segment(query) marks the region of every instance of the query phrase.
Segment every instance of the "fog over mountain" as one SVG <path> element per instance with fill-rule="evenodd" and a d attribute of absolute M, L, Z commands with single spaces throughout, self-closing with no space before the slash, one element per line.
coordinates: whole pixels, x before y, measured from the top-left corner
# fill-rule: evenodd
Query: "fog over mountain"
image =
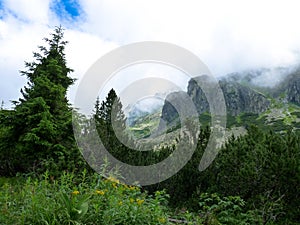
<path fill-rule="evenodd" d="M 299 67 L 299 65 L 292 65 L 294 66 L 284 67 L 262 68 L 245 70 L 237 72 L 226 74 L 223 75 L 218 78 L 222 80 L 233 81 L 250 85 L 261 87 L 274 87 L 279 84 L 290 74 L 296 71 Z"/>
<path fill-rule="evenodd" d="M 162 1 L 155 0 L 147 2 L 141 1 L 117 1 L 113 0 L 95 1 L 56 1 L 46 0 L 42 1 L 10 0 L 2 0 L 0 4 L 0 80 L 0 101 L 4 100 L 8 108 L 10 100 L 15 100 L 21 95 L 15 90 L 20 90 L 26 83 L 25 78 L 20 76 L 19 70 L 24 69 L 24 61 L 32 61 L 32 51 L 37 50 L 35 46 L 43 44 L 42 38 L 52 30 L 55 26 L 60 24 L 66 28 L 66 40 L 70 42 L 66 49 L 66 56 L 69 66 L 75 70 L 71 77 L 78 78 L 76 85 L 71 87 L 68 97 L 73 100 L 78 84 L 90 66 L 99 58 L 115 48 L 135 42 L 146 41 L 159 41 L 172 43 L 187 49 L 197 55 L 208 67 L 215 76 L 223 76 L 230 73 L 260 68 L 287 67 L 298 64 L 300 48 L 300 29 L 297 28 L 300 18 L 298 1 L 238 1 L 234 0 L 222 1 L 213 0 L 209 1 L 194 0 L 186 2 L 170 0 Z M 281 74 L 270 73 L 261 80 L 254 81 L 258 84 L 274 85 L 274 81 L 281 78 Z"/>
<path fill-rule="evenodd" d="M 227 74 L 218 78 L 220 87 L 223 92 L 227 109 L 227 113 L 233 116 L 236 116 L 242 113 L 248 113 L 259 114 L 264 112 L 271 107 L 271 98 L 279 98 L 279 96 L 285 96 L 284 101 L 289 102 L 293 104 L 300 105 L 300 71 L 299 67 L 294 66 L 292 67 L 286 67 L 264 68 L 248 70 Z M 176 110 L 172 105 L 176 99 L 180 99 L 180 96 L 186 93 L 191 97 L 198 111 L 199 115 L 206 112 L 209 112 L 209 105 L 202 89 L 197 84 L 194 79 L 190 79 L 187 86 L 187 89 L 183 91 L 174 91 L 168 94 L 161 94 L 159 100 L 154 98 L 145 99 L 129 107 L 127 107 L 125 111 L 127 114 L 129 125 L 133 123 L 136 119 L 161 110 L 163 120 L 169 123 L 178 117 Z M 186 107 L 183 101 L 180 105 L 184 108 Z M 202 78 L 200 77 L 194 78 L 196 79 Z"/>
<path fill-rule="evenodd" d="M 155 96 L 139 100 L 139 101 L 134 104 L 129 105 L 124 108 L 124 112 L 127 118 L 127 124 L 132 125 L 136 119 L 146 115 L 154 113 L 160 111 L 164 104 L 164 100 L 168 93 L 157 93 Z"/>

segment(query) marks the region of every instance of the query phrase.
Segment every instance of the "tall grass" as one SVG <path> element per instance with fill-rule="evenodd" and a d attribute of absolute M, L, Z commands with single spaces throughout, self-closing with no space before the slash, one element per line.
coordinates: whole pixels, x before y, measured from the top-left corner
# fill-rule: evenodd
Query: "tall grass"
<path fill-rule="evenodd" d="M 123 185 L 117 179 L 112 177 L 105 179 L 98 175 L 95 175 L 87 177 L 85 173 L 75 177 L 74 174 L 64 173 L 58 178 L 54 178 L 45 173 L 42 179 L 25 178 L 21 177 L 17 179 L 9 179 L 1 178 L 0 197 L 0 224 L 86 224 L 122 224 L 127 225 L 154 224 L 167 224 L 168 222 L 165 204 L 167 196 L 164 192 L 157 192 L 153 197 L 143 193 L 139 187 Z"/>

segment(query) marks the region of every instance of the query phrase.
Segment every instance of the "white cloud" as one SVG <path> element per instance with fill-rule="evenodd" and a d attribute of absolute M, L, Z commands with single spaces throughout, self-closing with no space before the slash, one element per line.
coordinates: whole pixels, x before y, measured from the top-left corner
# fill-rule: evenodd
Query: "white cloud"
<path fill-rule="evenodd" d="M 51 13 L 49 9 L 50 1 L 51 0 L 31 0 L 27 1 L 21 0 L 4 0 L 3 4 L 6 8 L 11 13 L 19 19 L 27 22 L 31 22 L 43 24 L 48 24 L 49 20 L 49 17 Z"/>
<path fill-rule="evenodd" d="M 68 93 L 69 97 L 73 102 L 76 91 L 78 85 L 81 79 L 87 71 L 97 59 L 110 51 L 118 46 L 116 43 L 102 40 L 100 37 L 79 31 L 73 30 L 66 30 L 65 35 L 65 39 L 69 41 L 68 45 L 66 47 L 66 54 L 67 62 L 70 68 L 74 69 L 74 74 L 73 72 L 71 76 L 79 80 L 71 87 L 69 94 Z"/>
<path fill-rule="evenodd" d="M 49 32 L 47 27 L 30 24 L 19 24 L 17 20 L 13 17 L 9 17 L 4 21 L 0 21 L 0 72 L 0 81 L 1 79 L 0 88 L 0 101 L 4 99 L 6 107 L 9 107 L 9 100 L 17 100 L 20 96 L 20 90 L 26 82 L 25 78 L 20 76 L 19 70 L 24 70 L 24 61 L 31 61 L 32 57 L 32 52 L 36 50 L 38 45 L 42 44 L 42 38 L 44 34 Z"/>
<path fill-rule="evenodd" d="M 293 50 L 300 47 L 299 43 L 300 31 L 297 27 L 300 15 L 297 11 L 299 5 L 297 1 L 227 1 L 176 1 L 172 0 L 160 1 L 156 0 L 150 1 L 117 1 L 113 0 L 107 1 L 81 1 L 87 16 L 87 20 L 83 27 L 88 30 L 107 39 L 113 40 L 123 44 L 135 41 L 152 40 L 171 42 L 187 48 L 202 58 L 209 66 L 213 72 L 218 74 L 230 72 L 239 69 L 258 66 L 270 66 L 293 63 L 296 59 Z"/>
<path fill-rule="evenodd" d="M 76 71 L 73 76 L 80 78 L 91 64 L 98 58 L 115 47 L 138 41 L 152 40 L 170 42 L 186 48 L 199 56 L 208 66 L 214 74 L 219 75 L 240 70 L 258 67 L 268 67 L 298 63 L 300 48 L 300 30 L 297 25 L 300 20 L 298 0 L 262 1 L 255 0 L 249 1 L 230 0 L 224 1 L 190 0 L 186 1 L 166 0 L 162 1 L 156 0 L 149 1 L 131 0 L 124 1 L 110 0 L 79 0 L 83 14 L 75 21 L 59 19 L 51 9 L 52 0 L 4 0 L 3 5 L 5 6 L 4 19 L 0 20 L 0 71 L 1 87 L 0 100 L 15 99 L 18 95 L 18 91 L 24 84 L 24 80 L 17 71 L 24 68 L 23 61 L 32 59 L 32 54 L 42 42 L 42 38 L 48 35 L 55 25 L 67 25 L 66 38 L 70 43 L 67 49 L 67 59 L 71 66 Z"/>
<path fill-rule="evenodd" d="M 38 50 L 38 46 L 45 45 L 43 38 L 48 36 L 53 31 L 54 27 L 60 24 L 59 20 L 54 13 L 50 11 L 50 1 L 8 1 L 4 2 L 5 10 L 4 8 L 5 15 L 4 19 L 0 20 L 0 81 L 0 101 L 5 100 L 5 107 L 11 107 L 10 100 L 17 100 L 20 96 L 20 90 L 26 83 L 26 78 L 20 75 L 19 70 L 24 70 L 24 61 L 33 61 L 32 53 Z M 65 38 L 69 43 L 66 48 L 66 56 L 69 66 L 76 71 L 70 76 L 80 78 L 86 71 L 91 64 L 100 56 L 117 46 L 116 44 L 108 41 L 103 41 L 100 37 L 79 31 L 75 28 L 65 30 Z M 69 96 L 71 99 L 76 88 L 76 84 L 70 91 Z M 26 5 L 25 9 L 30 8 L 28 12 L 21 12 L 24 4 Z"/>

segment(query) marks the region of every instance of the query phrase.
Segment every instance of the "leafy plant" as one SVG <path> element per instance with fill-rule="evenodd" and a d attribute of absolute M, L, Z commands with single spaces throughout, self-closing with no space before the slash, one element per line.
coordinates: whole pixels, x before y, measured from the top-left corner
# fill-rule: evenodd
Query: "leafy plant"
<path fill-rule="evenodd" d="M 129 186 L 120 183 L 118 179 L 111 177 L 105 179 L 96 174 L 85 179 L 83 174 L 77 177 L 73 174 L 65 173 L 59 178 L 54 178 L 46 172 L 42 178 L 38 179 L 29 177 L 27 178 L 19 177 L 17 181 L 9 179 L 3 180 L 0 187 L 0 224 L 41 224 L 102 224 L 106 225 L 121 224 L 149 224 L 153 225 L 162 224 L 168 224 L 168 216 L 166 207 L 167 195 L 163 192 L 157 192 L 153 197 L 142 192 L 140 188 L 135 186 Z"/>
<path fill-rule="evenodd" d="M 198 199 L 199 203 L 199 211 L 200 215 L 204 218 L 204 223 L 209 224 L 262 224 L 261 219 L 256 217 L 256 213 L 249 211 L 245 211 L 245 201 L 238 196 L 234 196 L 222 197 L 216 193 L 211 194 L 205 193 L 201 193 Z"/>

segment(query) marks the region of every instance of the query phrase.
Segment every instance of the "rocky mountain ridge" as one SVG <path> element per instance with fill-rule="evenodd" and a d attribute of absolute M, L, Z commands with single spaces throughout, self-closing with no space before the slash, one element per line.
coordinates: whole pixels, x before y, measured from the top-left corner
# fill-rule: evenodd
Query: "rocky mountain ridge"
<path fill-rule="evenodd" d="M 263 86 L 254 84 L 259 80 L 264 80 L 267 78 L 262 78 L 263 74 L 275 72 L 272 70 L 264 70 L 245 72 L 242 74 L 236 73 L 225 76 L 219 80 L 219 85 L 224 95 L 227 111 L 227 123 L 228 127 L 243 126 L 244 128 L 246 124 L 252 123 L 265 127 L 274 126 L 277 132 L 290 126 L 300 130 L 300 69 L 287 69 L 281 68 L 275 73 L 284 72 L 284 78 L 274 86 Z M 187 102 L 182 100 L 187 96 L 191 98 L 196 108 L 201 120 L 207 125 L 211 119 L 209 113 L 210 111 L 208 102 L 204 93 L 197 83 L 197 79 L 202 79 L 200 77 L 189 80 L 187 91 L 173 92 L 168 94 L 161 109 L 161 115 L 158 130 L 168 129 L 172 127 L 177 127 L 179 122 L 179 117 L 176 109 L 171 103 L 176 103 L 177 107 L 188 110 L 190 107 Z M 135 118 L 138 122 L 138 127 L 144 127 L 144 121 L 150 116 L 144 116 L 140 118 Z"/>
<path fill-rule="evenodd" d="M 243 85 L 237 82 L 231 81 L 222 80 L 218 82 L 223 93 L 226 107 L 227 109 L 227 113 L 233 116 L 236 116 L 243 112 L 244 113 L 252 113 L 259 114 L 265 111 L 269 108 L 270 104 L 270 100 L 263 94 L 258 92 L 251 88 Z M 192 100 L 196 107 L 197 111 L 199 115 L 205 113 L 210 112 L 209 104 L 205 95 L 203 91 L 199 86 L 196 79 L 201 79 L 201 77 L 196 77 L 189 81 L 187 90 L 187 94 Z M 162 109 L 162 120 L 166 121 L 167 123 L 171 123 L 174 119 L 178 117 L 178 113 L 171 103 L 178 99 L 179 95 L 186 94 L 183 92 L 176 92 L 168 95 L 165 101 L 165 103 Z M 187 107 L 183 101 L 182 107 Z"/>

